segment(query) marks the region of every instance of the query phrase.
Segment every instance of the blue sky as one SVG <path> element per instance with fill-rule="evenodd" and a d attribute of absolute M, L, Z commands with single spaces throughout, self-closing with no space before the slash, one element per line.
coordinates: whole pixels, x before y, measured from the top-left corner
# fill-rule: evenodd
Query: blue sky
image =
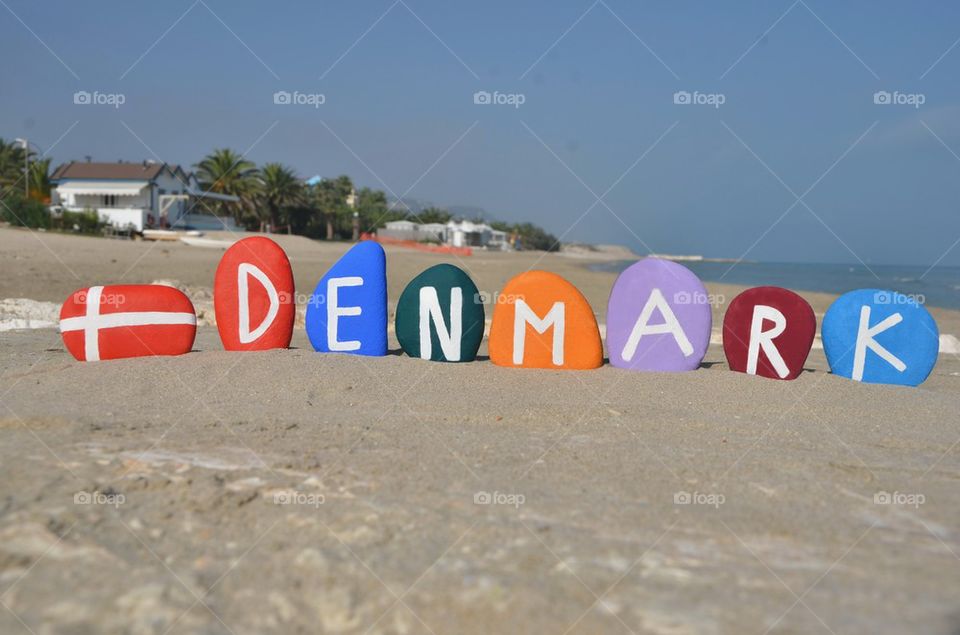
<path fill-rule="evenodd" d="M 482 206 L 493 218 L 534 221 L 567 240 L 622 243 L 636 250 L 789 261 L 960 265 L 960 103 L 960 4 L 943 2 L 828 2 L 824 0 L 736 2 L 442 2 L 434 0 L 240 3 L 215 0 L 136 3 L 104 0 L 92 3 L 2 0 L 0 12 L 0 137 L 29 137 L 59 161 L 157 158 L 191 165 L 214 147 L 232 147 L 257 162 L 282 161 L 304 176 L 349 174 L 360 184 L 442 204 Z M 122 106 L 73 103 L 76 91 L 124 95 Z M 324 96 L 323 105 L 273 103 L 276 91 Z M 523 105 L 473 103 L 476 91 L 522 96 Z M 698 104 L 674 103 L 677 91 L 688 91 Z M 907 103 L 874 103 L 877 90 Z"/>

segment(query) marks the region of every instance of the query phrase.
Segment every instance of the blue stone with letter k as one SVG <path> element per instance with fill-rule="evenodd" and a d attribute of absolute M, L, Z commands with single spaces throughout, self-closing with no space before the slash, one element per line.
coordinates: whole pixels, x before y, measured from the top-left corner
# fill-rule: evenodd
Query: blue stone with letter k
<path fill-rule="evenodd" d="M 861 289 L 846 293 L 835 300 L 826 313 L 822 325 L 822 340 L 829 365 L 834 374 L 864 382 L 917 386 L 927 378 L 937 361 L 939 342 L 938 328 L 931 314 L 914 298 L 893 291 L 873 289 Z"/>

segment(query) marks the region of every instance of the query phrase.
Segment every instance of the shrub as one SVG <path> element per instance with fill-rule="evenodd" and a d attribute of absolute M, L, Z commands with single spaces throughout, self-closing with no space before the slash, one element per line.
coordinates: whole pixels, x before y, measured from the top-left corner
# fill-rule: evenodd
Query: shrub
<path fill-rule="evenodd" d="M 61 216 L 57 224 L 59 229 L 85 234 L 99 234 L 102 228 L 102 225 L 96 212 L 89 210 L 78 212 L 63 211 Z"/>
<path fill-rule="evenodd" d="M 22 226 L 32 228 L 49 228 L 51 224 L 51 218 L 48 208 L 41 202 L 18 195 L 9 194 L 3 197 L 0 207 L 0 216 L 6 221 L 15 226 Z"/>

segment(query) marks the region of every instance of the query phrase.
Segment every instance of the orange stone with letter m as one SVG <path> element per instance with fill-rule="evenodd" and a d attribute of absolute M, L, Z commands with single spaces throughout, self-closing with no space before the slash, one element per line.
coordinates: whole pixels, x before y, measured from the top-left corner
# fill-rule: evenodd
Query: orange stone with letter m
<path fill-rule="evenodd" d="M 592 369 L 600 367 L 603 361 L 602 344 L 595 316 L 590 306 L 579 290 L 561 276 L 543 271 L 529 271 L 515 277 L 508 282 L 496 300 L 489 339 L 490 359 L 495 365 L 513 367 L 555 369 Z"/>

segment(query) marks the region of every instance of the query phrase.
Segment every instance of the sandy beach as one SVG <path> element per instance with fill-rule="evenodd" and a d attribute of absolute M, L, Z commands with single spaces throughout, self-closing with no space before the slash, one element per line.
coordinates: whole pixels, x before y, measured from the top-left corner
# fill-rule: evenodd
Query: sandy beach
<path fill-rule="evenodd" d="M 429 363 L 394 352 L 383 359 L 316 354 L 299 328 L 290 351 L 226 353 L 213 326 L 204 325 L 189 356 L 80 364 L 69 357 L 55 328 L 0 331 L 0 594 L 0 632 L 69 633 L 653 633 L 956 633 L 960 628 L 960 415 L 960 356 L 946 353 L 920 388 L 863 385 L 830 374 L 821 348 L 815 348 L 800 379 L 785 383 L 729 372 L 720 344 L 713 343 L 700 370 L 682 374 L 630 373 L 607 365 L 596 371 L 511 370 L 483 361 L 465 364 Z M 171 243 L 130 242 L 0 229 L 0 300 L 18 298 L 59 304 L 75 289 L 93 284 L 171 282 L 188 289 L 203 312 L 221 251 Z M 441 261 L 465 268 L 483 292 L 494 294 L 511 277 L 533 267 L 559 273 L 581 289 L 602 323 L 614 274 L 588 270 L 590 258 L 536 253 L 485 253 L 459 258 L 387 247 L 390 302 L 418 272 Z M 307 293 L 349 245 L 278 236 L 293 265 L 298 291 Z M 931 308 L 942 334 L 960 334 L 960 312 Z M 821 319 L 833 296 L 802 292 Z M 709 291 L 729 302 L 741 288 L 708 284 Z M 714 329 L 721 323 L 723 305 L 715 307 Z"/>

